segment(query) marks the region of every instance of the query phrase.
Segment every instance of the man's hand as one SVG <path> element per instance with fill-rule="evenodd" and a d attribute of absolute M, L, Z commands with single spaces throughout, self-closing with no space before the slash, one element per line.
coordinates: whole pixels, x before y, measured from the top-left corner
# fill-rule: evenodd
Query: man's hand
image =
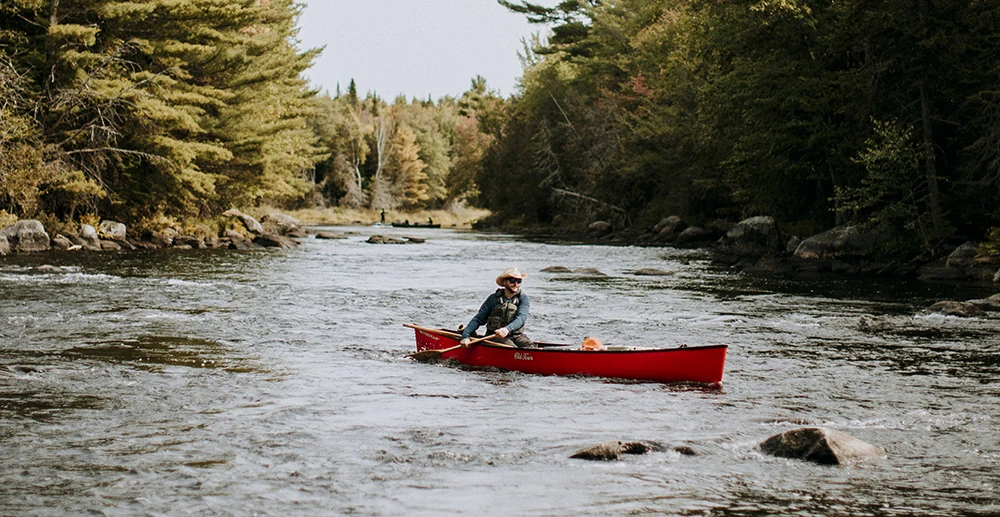
<path fill-rule="evenodd" d="M 505 338 L 509 335 L 510 331 L 505 327 L 501 327 L 503 328 L 499 328 L 496 332 L 496 335 L 501 338 Z"/>
<path fill-rule="evenodd" d="M 461 340 L 460 340 L 459 344 L 464 348 L 467 348 L 472 340 L 469 338 L 465 338 Z"/>

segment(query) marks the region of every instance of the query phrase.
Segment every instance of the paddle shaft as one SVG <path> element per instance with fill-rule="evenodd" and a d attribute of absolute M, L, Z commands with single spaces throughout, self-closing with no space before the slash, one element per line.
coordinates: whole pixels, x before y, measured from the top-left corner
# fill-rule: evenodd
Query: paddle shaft
<path fill-rule="evenodd" d="M 453 338 L 460 339 L 461 335 L 457 333 L 440 329 L 430 328 L 408 323 L 404 323 L 402 326 L 410 328 Z M 494 337 L 499 337 L 495 333 L 484 337 L 476 339 L 471 341 L 470 344 L 476 343 L 487 340 Z M 500 343 L 493 343 L 502 346 L 510 346 Z M 454 347 L 446 350 L 452 350 L 456 348 Z"/>
<path fill-rule="evenodd" d="M 496 336 L 495 332 L 494 334 L 471 340 L 470 341 L 467 346 L 470 346 L 477 343 L 485 341 L 492 338 Z M 455 346 L 444 349 L 438 350 L 432 350 L 443 354 L 447 352 L 461 348 L 464 346 L 460 344 Z"/>

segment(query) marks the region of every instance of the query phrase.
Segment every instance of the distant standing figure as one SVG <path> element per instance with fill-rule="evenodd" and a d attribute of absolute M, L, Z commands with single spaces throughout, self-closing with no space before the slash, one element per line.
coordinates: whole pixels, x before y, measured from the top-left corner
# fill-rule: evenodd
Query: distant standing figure
<path fill-rule="evenodd" d="M 520 289 L 522 281 L 527 275 L 520 273 L 516 267 L 511 267 L 504 270 L 501 275 L 496 278 L 496 284 L 501 287 L 486 299 L 476 314 L 462 332 L 460 344 L 467 347 L 474 332 L 485 323 L 487 334 L 496 333 L 505 343 L 522 348 L 536 348 L 535 344 L 524 333 L 525 324 L 530 312 L 530 298 Z"/>
<path fill-rule="evenodd" d="M 386 220 L 385 215 L 385 209 L 381 210 L 381 222 L 384 226 Z"/>
<path fill-rule="evenodd" d="M 428 220 L 428 225 L 433 225 L 433 221 L 432 218 L 429 217 Z"/>

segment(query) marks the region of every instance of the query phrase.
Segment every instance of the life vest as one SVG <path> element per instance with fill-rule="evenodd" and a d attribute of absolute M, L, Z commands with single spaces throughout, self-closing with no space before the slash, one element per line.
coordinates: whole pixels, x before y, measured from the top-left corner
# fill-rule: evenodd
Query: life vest
<path fill-rule="evenodd" d="M 521 292 L 520 289 L 509 302 L 504 295 L 504 289 L 502 288 L 496 291 L 499 302 L 490 313 L 487 319 L 487 334 L 492 334 L 498 329 L 507 325 L 516 317 L 519 305 Z M 523 334 L 524 330 L 524 325 L 520 328 L 511 332 L 510 335 L 515 336 Z"/>

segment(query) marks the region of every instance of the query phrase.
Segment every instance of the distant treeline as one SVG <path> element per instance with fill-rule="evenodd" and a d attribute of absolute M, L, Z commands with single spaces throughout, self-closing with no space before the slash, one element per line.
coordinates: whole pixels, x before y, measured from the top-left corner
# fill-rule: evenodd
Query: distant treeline
<path fill-rule="evenodd" d="M 390 106 L 373 94 L 359 100 L 353 81 L 345 95 L 318 95 L 302 77 L 320 50 L 298 50 L 296 21 L 302 7 L 291 0 L 44 0 L 0 1 L 0 222 L 18 217 L 41 218 L 48 224 L 98 217 L 115 218 L 141 227 L 194 218 L 208 219 L 231 207 L 250 208 L 262 204 L 290 207 L 338 204 L 370 208 L 435 208 L 476 194 L 475 177 L 489 139 L 478 129 L 488 118 L 476 114 L 488 109 L 499 112 L 502 101 L 479 78 L 462 98 L 409 103 L 399 98 Z"/>
<path fill-rule="evenodd" d="M 521 91 L 503 100 L 478 77 L 460 98 L 384 101 L 372 92 L 360 98 L 353 82 L 342 92 L 318 94 L 302 78 L 319 51 L 297 49 L 296 23 L 301 6 L 290 0 L 7 0 L 0 3 L 0 214 L 68 221 L 83 216 L 113 217 L 132 222 L 215 216 L 229 207 L 250 208 L 264 203 L 287 207 L 340 206 L 380 209 L 446 208 L 466 201 L 492 210 L 499 225 L 581 224 L 599 217 L 626 225 L 650 225 L 670 214 L 698 223 L 769 214 L 802 235 L 840 224 L 870 224 L 894 231 L 899 247 L 931 248 L 950 236 L 983 237 L 1000 221 L 1000 2 L 959 0 L 818 1 L 810 0 L 567 0 L 552 9 L 523 1 L 500 1 L 504 6 L 552 29 L 547 41 L 526 41 Z"/>
<path fill-rule="evenodd" d="M 877 2 L 854 0 L 568 0 L 551 9 L 524 1 L 501 1 L 507 8 L 552 27 L 551 37 L 529 55 L 520 95 L 514 99 L 500 137 L 487 153 L 479 183 L 486 207 L 500 214 L 500 219 L 547 223 L 562 214 L 578 213 L 575 221 L 603 217 L 651 225 L 665 215 L 678 215 L 701 222 L 767 214 L 804 234 L 846 223 L 879 225 L 896 233 L 899 246 L 929 247 L 951 235 L 983 236 L 1000 218 L 1000 2 L 947 0 L 892 0 Z"/>

